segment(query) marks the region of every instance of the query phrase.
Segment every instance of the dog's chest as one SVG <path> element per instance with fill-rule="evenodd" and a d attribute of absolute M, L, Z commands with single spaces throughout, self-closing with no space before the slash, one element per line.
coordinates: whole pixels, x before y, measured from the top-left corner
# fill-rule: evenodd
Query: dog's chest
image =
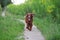
<path fill-rule="evenodd" d="M 29 22 L 31 20 L 31 16 L 29 14 L 28 18 Z"/>

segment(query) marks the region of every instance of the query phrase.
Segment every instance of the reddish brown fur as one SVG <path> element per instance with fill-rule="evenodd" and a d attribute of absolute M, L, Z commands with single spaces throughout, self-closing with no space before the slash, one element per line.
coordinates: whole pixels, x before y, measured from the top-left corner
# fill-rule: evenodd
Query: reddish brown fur
<path fill-rule="evenodd" d="M 27 27 L 26 28 L 31 31 L 32 30 L 32 26 L 33 18 L 33 14 L 32 13 L 28 13 L 26 16 L 25 20 Z M 30 22 L 29 20 L 30 18 Z M 28 17 L 29 16 L 31 17 Z"/>

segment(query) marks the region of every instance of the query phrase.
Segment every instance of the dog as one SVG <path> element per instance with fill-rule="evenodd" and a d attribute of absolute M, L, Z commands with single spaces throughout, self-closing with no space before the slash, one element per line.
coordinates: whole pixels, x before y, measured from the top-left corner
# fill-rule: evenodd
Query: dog
<path fill-rule="evenodd" d="M 26 26 L 27 24 L 26 28 L 30 31 L 32 30 L 33 22 L 33 14 L 32 13 L 28 13 L 25 18 Z"/>

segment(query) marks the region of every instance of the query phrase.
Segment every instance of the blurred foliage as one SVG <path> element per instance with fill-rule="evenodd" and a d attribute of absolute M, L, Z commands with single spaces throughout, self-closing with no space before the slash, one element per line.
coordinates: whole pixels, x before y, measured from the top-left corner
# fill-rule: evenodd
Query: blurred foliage
<path fill-rule="evenodd" d="M 15 15 L 22 15 L 23 16 L 27 14 L 25 13 L 31 12 L 35 14 L 34 19 L 34 24 L 38 26 L 39 30 L 40 29 L 44 36 L 46 40 L 60 40 L 60 30 L 59 32 L 60 28 L 60 20 L 59 22 L 60 18 L 60 15 L 59 17 L 60 13 L 60 10 L 59 5 L 60 7 L 59 0 L 30 0 L 25 3 L 26 4 L 21 5 L 17 5 L 17 6 L 12 4 L 6 7 L 9 8 L 7 10 L 11 13 Z"/>
<path fill-rule="evenodd" d="M 11 0 L 0 0 L 1 7 L 4 7 L 11 3 Z"/>
<path fill-rule="evenodd" d="M 13 16 L 8 16 L 3 18 L 3 17 L 0 16 L 0 40 L 15 40 L 16 39 L 16 40 L 18 40 L 16 37 L 21 36 L 23 36 L 24 26 L 24 24 L 20 22 L 13 18 L 11 17 Z M 23 39 L 19 39 L 19 40 L 20 40 L 21 40 Z"/>
<path fill-rule="evenodd" d="M 28 13 L 29 12 L 34 13 L 35 14 L 34 19 L 35 26 L 36 24 L 41 31 L 46 39 L 47 40 L 60 40 L 60 0 L 29 0 L 25 3 L 20 5 L 15 5 L 11 4 L 7 6 L 7 11 L 11 13 L 13 15 L 17 15 L 15 16 L 20 15 L 20 18 L 22 15 L 22 17 Z"/>
<path fill-rule="evenodd" d="M 46 17 L 51 15 L 53 17 L 51 17 L 54 22 L 57 22 L 55 21 L 60 20 L 60 18 L 58 16 L 60 12 L 59 10 L 60 10 L 59 6 L 58 8 L 59 4 L 59 0 L 58 1 L 54 0 L 37 0 L 39 1 L 35 0 L 28 0 L 25 4 L 21 5 L 17 5 L 17 6 L 12 4 L 8 6 L 9 11 L 8 9 L 8 11 L 12 12 L 11 13 L 19 15 L 22 14 L 24 15 L 29 12 L 37 14 L 36 15 L 36 17 L 41 18 Z M 58 4 L 58 5 L 57 6 L 57 4 Z M 37 15 L 38 15 L 38 16 L 37 17 Z"/>

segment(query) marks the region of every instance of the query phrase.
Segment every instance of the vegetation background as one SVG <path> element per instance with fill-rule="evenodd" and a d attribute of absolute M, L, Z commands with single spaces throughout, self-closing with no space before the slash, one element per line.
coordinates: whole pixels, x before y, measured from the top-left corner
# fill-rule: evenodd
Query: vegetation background
<path fill-rule="evenodd" d="M 23 4 L 19 5 L 15 5 L 11 4 L 7 6 L 6 15 L 6 17 L 2 18 L 4 17 L 0 16 L 0 39 L 3 40 L 9 40 L 7 39 L 12 40 L 16 37 L 16 36 L 18 33 L 19 32 L 23 32 L 22 29 L 23 31 L 24 27 L 23 25 L 25 24 L 22 24 L 19 22 L 13 19 L 24 19 L 24 15 L 25 16 L 27 12 L 31 12 L 35 14 L 34 17 L 34 23 L 37 27 L 42 33 L 46 40 L 60 40 L 60 0 L 29 0 Z M 0 9 L 0 15 L 1 13 L 1 7 Z M 9 33 L 9 34 L 8 35 L 8 33 Z M 9 35 L 10 35 L 10 36 L 9 37 Z"/>

